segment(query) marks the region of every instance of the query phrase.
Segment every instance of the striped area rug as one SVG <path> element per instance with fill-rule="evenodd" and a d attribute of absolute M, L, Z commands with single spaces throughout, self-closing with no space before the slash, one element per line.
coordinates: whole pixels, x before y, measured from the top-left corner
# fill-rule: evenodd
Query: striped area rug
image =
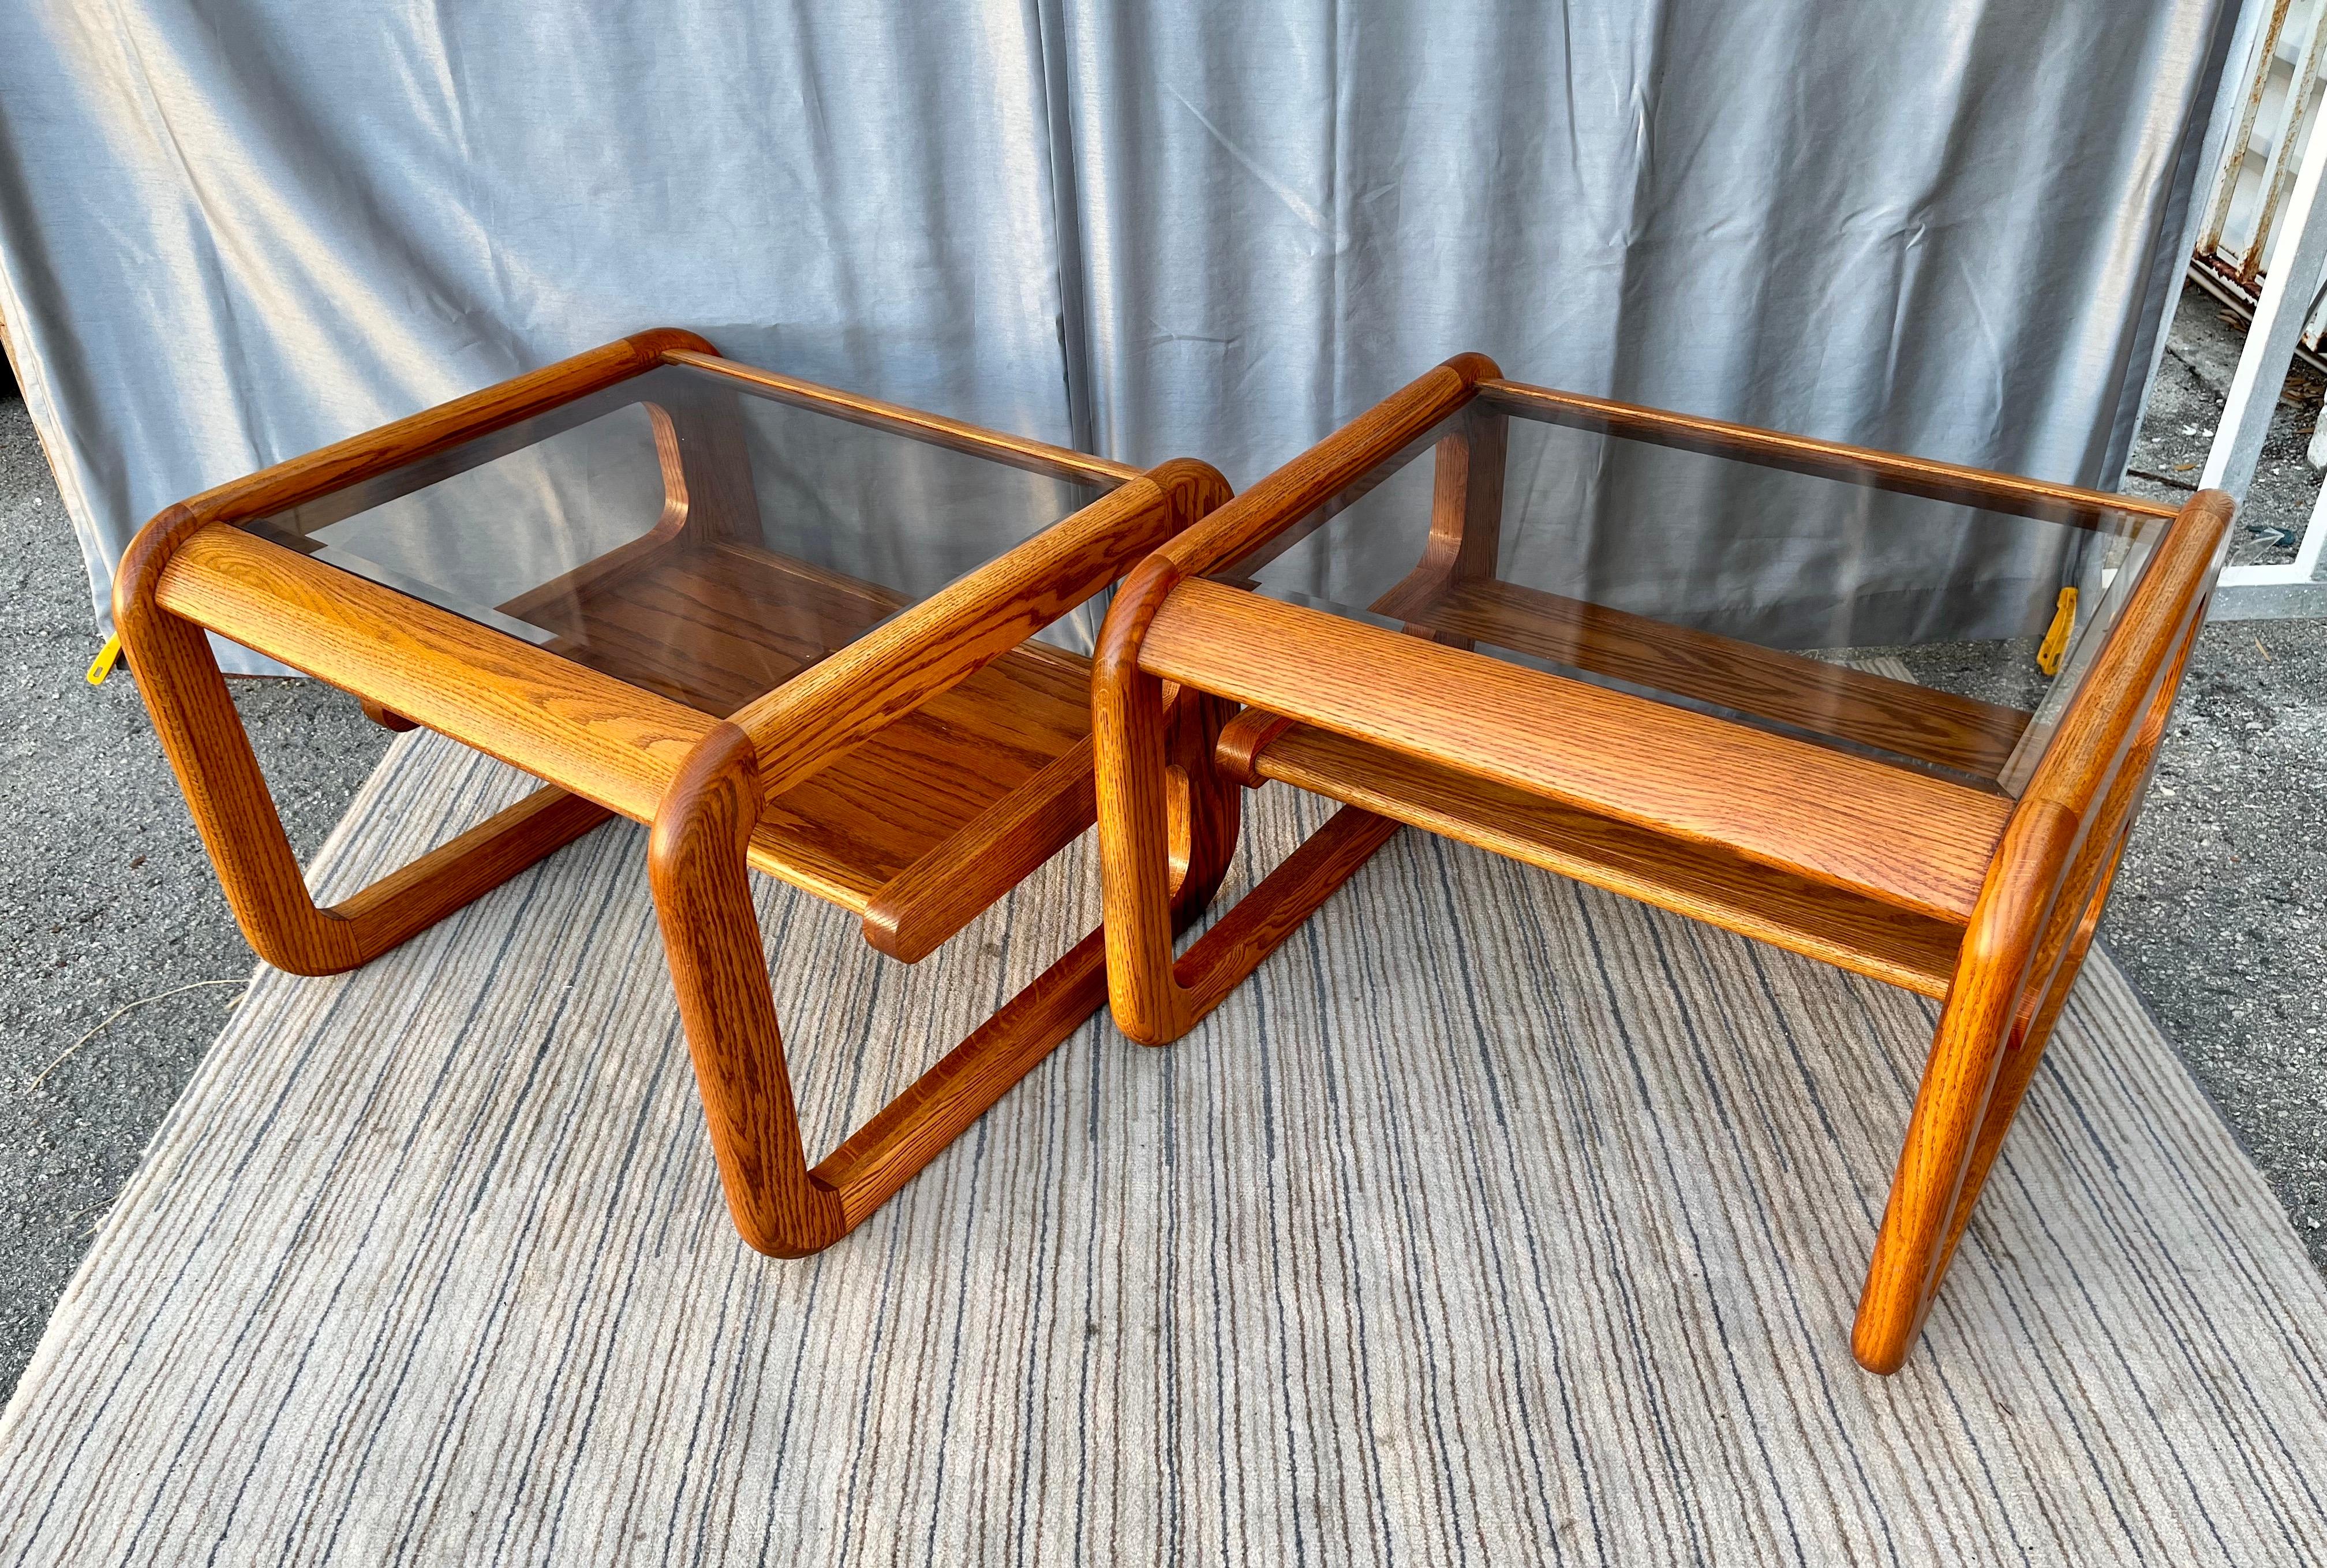
<path fill-rule="evenodd" d="M 1888 1382 L 1860 1374 L 1846 1352 L 1850 1312 L 1932 1016 L 1924 1002 L 1429 837 L 1406 833 L 1201 1031 L 1172 1050 L 1145 1050 L 1095 1021 L 855 1237 L 810 1262 L 762 1261 L 735 1241 L 720 1202 L 647 896 L 640 832 L 601 832 L 360 974 L 319 982 L 263 972 L 107 1221 L 0 1424 L 0 1563 L 2285 1563 L 2327 1561 L 2327 1298 L 2264 1186 L 2108 962 L 2092 964 L 1914 1361 Z M 806 1114 L 831 1134 L 865 1114 L 1094 919 L 1093 870 L 1079 849 L 933 960 L 911 969 L 874 957 L 843 914 L 767 883 L 762 908 Z M 515 797 L 521 780 L 419 735 L 394 751 L 318 869 L 341 891 Z M 1320 812 L 1276 787 L 1256 803 L 1239 886 Z"/>

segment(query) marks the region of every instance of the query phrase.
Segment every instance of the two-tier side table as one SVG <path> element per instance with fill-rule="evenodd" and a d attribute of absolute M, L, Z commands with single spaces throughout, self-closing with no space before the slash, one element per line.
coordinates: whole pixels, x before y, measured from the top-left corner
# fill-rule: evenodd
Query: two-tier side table
<path fill-rule="evenodd" d="M 1135 1039 L 1159 1044 L 1183 1034 L 1404 823 L 1449 835 L 1917 992 L 1943 1004 L 1861 1299 L 1853 1349 L 1865 1367 L 1887 1374 L 1905 1359 L 2092 938 L 2225 548 L 2231 499 L 2206 491 L 2181 509 L 1512 384 L 1480 355 L 1441 366 L 1173 539 L 1126 579 L 1101 634 L 1094 695 L 1109 985 L 1117 1022 Z M 1233 838 L 1238 789 L 1275 779 L 1334 798 L 1345 807 L 1175 960 L 1174 845 Z"/>
<path fill-rule="evenodd" d="M 805 1155 L 746 871 L 753 867 L 859 913 L 873 947 L 906 962 L 929 955 L 1094 820 L 1087 658 L 1035 637 L 1228 495 L 1217 471 L 1184 460 L 1144 471 L 734 364 L 693 334 L 666 329 L 630 338 L 208 492 L 162 512 L 139 534 L 118 569 L 114 606 L 123 647 L 239 924 L 266 962 L 307 975 L 360 966 L 615 815 L 650 826 L 650 878 L 719 1170 L 736 1227 L 754 1248 L 791 1256 L 823 1248 L 862 1221 L 1106 1000 L 1099 933 L 1088 936 L 817 1165 Z M 312 901 L 212 654 L 210 630 L 343 688 L 390 725 L 424 724 L 544 779 L 531 797 L 331 909 Z M 1220 867 L 1181 854 L 1176 919 L 1192 919 L 1217 883 Z"/>

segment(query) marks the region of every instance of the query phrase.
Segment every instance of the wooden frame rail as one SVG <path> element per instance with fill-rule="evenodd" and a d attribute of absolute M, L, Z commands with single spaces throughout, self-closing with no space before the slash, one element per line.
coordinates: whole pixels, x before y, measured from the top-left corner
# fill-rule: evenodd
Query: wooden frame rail
<path fill-rule="evenodd" d="M 1182 459 L 1132 480 L 1068 518 L 903 611 L 867 636 L 732 715 L 755 745 L 763 786 L 772 794 L 790 788 L 854 744 L 961 680 L 1086 601 L 1227 494 L 1226 482 L 1204 464 Z"/>
<path fill-rule="evenodd" d="M 1988 788 L 2004 774 L 2032 717 L 2027 712 L 1858 669 L 1468 573 L 1450 573 L 1395 608 L 1377 604 L 1418 630 L 1459 646 L 1484 643 L 1541 659 L 1916 761 Z"/>
<path fill-rule="evenodd" d="M 712 732 L 709 716 L 229 526 L 212 525 L 186 538 L 154 585 L 156 606 L 340 687 L 362 694 L 411 720 L 449 734 L 538 777 L 557 777 L 565 786 L 635 821 L 650 823 L 686 755 Z"/>
<path fill-rule="evenodd" d="M 1479 386 L 1481 398 L 1497 407 L 1541 421 L 1937 500 L 2080 527 L 2094 527 L 2111 514 L 2172 518 L 2176 509 L 2121 493 L 2098 491 L 1559 391 L 1495 378 Z"/>
<path fill-rule="evenodd" d="M 1542 798 L 1693 843 L 1722 845 L 1751 860 L 1930 916 L 1967 919 L 2009 810 L 2005 800 L 1869 760 L 1193 578 L 1180 584 L 1153 617 L 1140 652 L 1141 668 L 1168 679 Z M 1820 812 L 1804 814 L 1806 798 L 1822 801 Z"/>
<path fill-rule="evenodd" d="M 1107 488 L 1130 481 L 1148 471 L 1089 454 L 966 424 L 932 414 L 803 381 L 717 356 L 710 351 L 671 348 L 661 354 L 664 362 L 689 367 L 753 389 L 771 398 L 877 429 L 1073 482 Z"/>

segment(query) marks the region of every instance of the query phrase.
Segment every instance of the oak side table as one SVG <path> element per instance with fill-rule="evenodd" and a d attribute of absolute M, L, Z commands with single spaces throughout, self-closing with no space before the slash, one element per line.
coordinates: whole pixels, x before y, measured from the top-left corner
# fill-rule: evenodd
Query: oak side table
<path fill-rule="evenodd" d="M 2092 938 L 2223 554 L 2232 500 L 2204 491 L 2179 509 L 1509 383 L 1484 357 L 1464 354 L 1429 373 L 1168 543 L 1128 575 L 1104 625 L 1093 687 L 1110 1002 L 1125 1032 L 1159 1045 L 1182 1035 L 1404 823 L 1443 834 L 1920 993 L 1944 1003 L 1859 1305 L 1853 1350 L 1871 1371 L 1895 1371 L 1911 1345 Z M 1237 790 L 1275 779 L 1334 798 L 1344 807 L 1174 961 L 1173 844 L 1234 838 Z M 1958 638 L 1962 679 L 1899 680 L 1868 654 Z"/>
<path fill-rule="evenodd" d="M 1087 659 L 1033 638 L 1229 494 L 1214 470 L 1185 460 L 1143 471 L 731 363 L 694 334 L 664 329 L 631 337 L 173 505 L 142 529 L 119 567 L 114 605 L 125 651 L 240 926 L 266 962 L 307 975 L 360 966 L 617 814 L 650 826 L 650 884 L 731 1214 L 751 1246 L 781 1256 L 811 1253 L 846 1235 L 1105 1001 L 1101 937 L 1088 936 L 818 1164 L 807 1163 L 746 874 L 753 867 L 859 913 L 871 946 L 907 963 L 929 954 L 1093 822 Z M 210 630 L 355 694 L 383 723 L 427 726 L 545 779 L 533 796 L 329 910 L 311 901 L 204 633 Z M 1202 863 L 1181 879 L 1177 919 L 1193 918 L 1219 878 Z"/>

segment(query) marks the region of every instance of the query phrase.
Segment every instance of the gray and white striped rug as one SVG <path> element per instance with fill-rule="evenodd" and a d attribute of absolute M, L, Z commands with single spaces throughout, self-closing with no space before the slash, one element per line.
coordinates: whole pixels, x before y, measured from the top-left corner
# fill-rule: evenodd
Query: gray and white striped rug
<path fill-rule="evenodd" d="M 106 1224 L 0 1425 L 0 1564 L 359 1563 L 2173 1563 L 2327 1561 L 2327 1298 L 2267 1191 L 2109 963 L 2093 963 L 1915 1360 L 1890 1382 L 1855 1369 L 1848 1319 L 1932 1015 L 1924 1002 L 1443 842 L 1405 834 L 1202 1030 L 1173 1049 L 1146 1051 L 1095 1021 L 855 1237 L 811 1262 L 762 1261 L 737 1243 L 721 1206 L 646 893 L 640 832 L 603 831 L 362 973 L 322 982 L 263 973 Z M 833 1134 L 871 1110 L 1095 918 L 1090 867 L 1079 850 L 936 958 L 910 970 L 872 955 L 841 913 L 766 883 L 762 910 L 807 1115 Z M 318 874 L 342 891 L 514 797 L 519 780 L 440 742 L 408 737 L 367 790 Z M 1272 863 L 1316 807 L 1274 789 L 1256 805 L 1250 843 Z"/>

